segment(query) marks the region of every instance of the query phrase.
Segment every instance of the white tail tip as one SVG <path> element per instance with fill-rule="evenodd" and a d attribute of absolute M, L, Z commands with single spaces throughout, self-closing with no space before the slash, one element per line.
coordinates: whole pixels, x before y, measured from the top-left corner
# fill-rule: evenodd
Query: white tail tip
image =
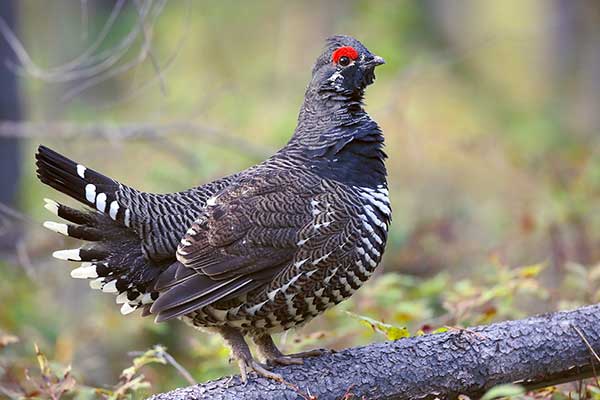
<path fill-rule="evenodd" d="M 123 315 L 126 315 L 131 313 L 137 309 L 136 307 L 132 307 L 129 303 L 124 303 L 121 308 L 120 310 Z"/>
<path fill-rule="evenodd" d="M 116 303 L 119 304 L 123 304 L 127 302 L 128 300 L 128 294 L 126 291 L 121 293 L 117 296 L 116 297 Z"/>
<path fill-rule="evenodd" d="M 106 293 L 117 293 L 118 291 L 116 287 L 116 279 L 107 283 L 102 287 L 102 291 Z"/>
<path fill-rule="evenodd" d="M 74 261 L 81 261 L 80 254 L 80 249 L 69 249 L 67 250 L 61 250 L 53 252 L 53 257 L 61 260 Z"/>
<path fill-rule="evenodd" d="M 44 198 L 45 203 L 44 208 L 45 208 L 49 211 L 55 215 L 58 215 L 59 205 L 58 203 L 50 199 L 46 198 Z"/>
<path fill-rule="evenodd" d="M 55 221 L 46 221 L 43 223 L 43 227 L 52 231 L 63 235 L 68 236 L 68 227 L 66 224 L 54 222 Z"/>
<path fill-rule="evenodd" d="M 91 280 L 89 283 L 90 288 L 93 289 L 98 290 L 102 288 L 102 285 L 104 281 L 104 278 L 96 278 L 98 279 Z"/>
<path fill-rule="evenodd" d="M 86 266 L 83 262 L 82 266 L 72 270 L 71 273 L 71 277 L 77 279 L 89 279 L 98 278 L 98 275 L 96 271 L 96 266 L 94 265 Z"/>
<path fill-rule="evenodd" d="M 154 301 L 151 296 L 151 293 L 146 293 L 142 296 L 141 303 L 144 305 L 153 303 Z"/>

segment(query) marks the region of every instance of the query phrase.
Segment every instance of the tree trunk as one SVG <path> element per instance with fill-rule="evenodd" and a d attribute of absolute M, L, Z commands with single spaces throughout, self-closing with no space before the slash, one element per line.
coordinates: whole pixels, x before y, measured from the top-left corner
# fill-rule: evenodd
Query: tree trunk
<path fill-rule="evenodd" d="M 153 396 L 152 400 L 199 399 L 339 399 L 351 393 L 347 398 L 386 399 L 455 399 L 460 393 L 476 398 L 493 386 L 504 383 L 516 383 L 532 389 L 593 376 L 600 368 L 600 304 L 569 311 L 542 315 L 522 320 L 501 322 L 490 325 L 429 335 L 353 348 L 305 361 L 304 365 L 275 368 L 275 372 L 283 375 L 288 385 L 251 376 L 245 386 L 237 376 L 188 387 Z"/>
<path fill-rule="evenodd" d="M 6 39 L 0 35 L 0 122 L 7 121 L 15 122 L 21 119 L 21 107 L 17 77 L 15 73 L 6 65 L 10 62 L 15 62 L 15 57 Z M 0 203 L 4 205 L 14 207 L 16 203 L 16 198 L 21 170 L 20 139 L 15 137 L 8 138 L 0 137 Z M 17 221 L 12 221 L 1 219 L 0 224 L 0 260 L 4 252 L 11 254 L 15 252 L 15 247 L 21 233 Z M 0 15 L 7 27 L 13 31 L 17 31 L 17 2 L 6 0 L 0 2 Z"/>

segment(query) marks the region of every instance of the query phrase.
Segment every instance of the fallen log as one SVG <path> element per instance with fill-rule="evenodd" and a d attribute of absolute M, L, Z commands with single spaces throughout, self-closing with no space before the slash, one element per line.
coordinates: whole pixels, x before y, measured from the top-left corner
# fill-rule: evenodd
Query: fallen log
<path fill-rule="evenodd" d="M 324 400 L 345 398 L 388 399 L 455 399 L 460 393 L 476 399 L 490 388 L 503 383 L 518 383 L 529 389 L 533 389 L 581 379 L 600 374 L 600 305 L 592 305 L 571 311 L 551 313 L 520 320 L 500 322 L 489 325 L 457 330 L 352 348 L 306 360 L 304 365 L 280 367 L 273 370 L 285 378 L 286 384 L 273 381 L 251 375 L 246 385 L 236 376 L 178 389 L 151 397 L 152 400 L 205 399 L 313 399 Z"/>

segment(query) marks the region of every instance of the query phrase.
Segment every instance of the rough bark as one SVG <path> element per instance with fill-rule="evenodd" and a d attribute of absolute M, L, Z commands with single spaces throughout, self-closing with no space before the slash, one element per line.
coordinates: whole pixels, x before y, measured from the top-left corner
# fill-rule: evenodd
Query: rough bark
<path fill-rule="evenodd" d="M 304 365 L 275 368 L 292 386 L 252 376 L 245 386 L 237 376 L 192 386 L 153 396 L 151 400 L 209 399 L 306 399 L 308 394 L 319 400 L 338 399 L 351 392 L 355 397 L 347 398 L 386 399 L 454 399 L 461 393 L 476 398 L 493 386 L 503 383 L 519 383 L 528 388 L 536 388 L 592 376 L 600 369 L 600 304 L 569 311 L 542 315 L 522 320 L 501 322 L 490 325 L 429 335 L 353 348 L 307 360 Z"/>

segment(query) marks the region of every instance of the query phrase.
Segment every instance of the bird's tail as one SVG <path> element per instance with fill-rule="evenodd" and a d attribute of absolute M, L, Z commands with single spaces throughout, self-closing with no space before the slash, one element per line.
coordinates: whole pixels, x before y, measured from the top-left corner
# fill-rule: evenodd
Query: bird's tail
<path fill-rule="evenodd" d="M 45 222 L 44 226 L 53 231 L 64 235 L 90 242 L 77 249 L 55 251 L 53 256 L 59 259 L 80 262 L 81 266 L 71 271 L 72 278 L 91 279 L 89 287 L 117 295 L 117 302 L 122 304 L 121 313 L 126 314 L 142 306 L 152 303 L 158 294 L 150 292 L 151 285 L 162 269 L 148 261 L 142 251 L 141 240 L 132 223 L 135 217 L 127 206 L 119 198 L 118 193 L 127 189 L 117 181 L 75 162 L 44 146 L 40 146 L 36 155 L 37 163 L 37 174 L 40 181 L 96 210 L 80 211 L 46 198 L 45 208 L 70 223 Z"/>

